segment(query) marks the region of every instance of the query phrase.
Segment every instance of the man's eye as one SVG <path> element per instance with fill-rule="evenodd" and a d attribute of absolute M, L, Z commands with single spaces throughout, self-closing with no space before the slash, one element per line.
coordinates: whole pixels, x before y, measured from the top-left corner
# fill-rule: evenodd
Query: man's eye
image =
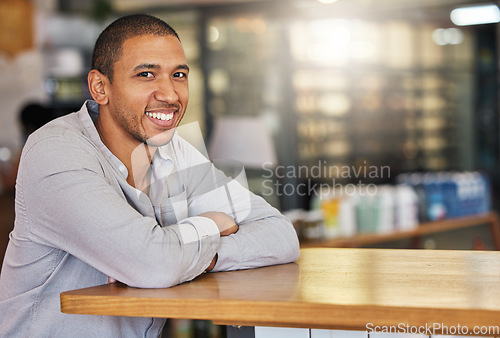
<path fill-rule="evenodd" d="M 174 72 L 174 77 L 181 78 L 187 78 L 187 74 L 183 72 L 176 72 L 175 74 Z"/>
<path fill-rule="evenodd" d="M 153 78 L 151 77 L 153 77 L 153 73 L 151 72 L 142 72 L 136 75 L 139 77 Z"/>

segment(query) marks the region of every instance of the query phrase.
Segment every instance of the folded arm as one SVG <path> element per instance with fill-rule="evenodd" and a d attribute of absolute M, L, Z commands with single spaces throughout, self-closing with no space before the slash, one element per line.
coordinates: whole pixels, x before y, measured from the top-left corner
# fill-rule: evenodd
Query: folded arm
<path fill-rule="evenodd" d="M 217 211 L 225 213 L 234 218 L 239 227 L 238 232 L 229 236 L 221 237 L 217 262 L 214 267 L 213 271 L 222 271 L 244 269 L 293 262 L 299 257 L 299 242 L 295 231 L 291 222 L 262 198 L 252 193 L 238 182 L 225 175 L 189 144 L 184 144 L 183 158 L 178 159 L 180 163 L 185 163 L 186 168 L 183 172 L 189 195 L 189 214 L 198 214 L 208 211 Z M 180 139 L 180 142 L 187 142 Z"/>

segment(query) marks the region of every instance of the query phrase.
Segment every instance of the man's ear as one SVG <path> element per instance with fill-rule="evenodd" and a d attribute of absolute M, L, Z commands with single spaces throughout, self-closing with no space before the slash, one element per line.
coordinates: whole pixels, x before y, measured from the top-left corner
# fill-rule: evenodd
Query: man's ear
<path fill-rule="evenodd" d="M 102 73 L 95 69 L 92 69 L 88 75 L 88 84 L 90 93 L 92 97 L 98 104 L 103 105 L 107 104 L 109 100 L 106 91 L 107 85 L 109 82 L 106 76 L 105 77 Z"/>

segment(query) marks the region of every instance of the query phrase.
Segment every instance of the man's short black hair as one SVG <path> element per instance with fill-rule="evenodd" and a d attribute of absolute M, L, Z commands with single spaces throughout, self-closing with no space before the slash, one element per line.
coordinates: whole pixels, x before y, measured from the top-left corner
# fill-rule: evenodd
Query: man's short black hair
<path fill-rule="evenodd" d="M 93 53 L 91 68 L 99 71 L 103 74 L 108 77 L 111 82 L 113 77 L 113 66 L 121 57 L 123 43 L 128 39 L 133 37 L 145 35 L 167 36 L 169 35 L 174 36 L 180 41 L 179 36 L 172 27 L 162 20 L 152 16 L 144 14 L 133 14 L 117 19 L 104 29 L 104 30 L 99 36 L 96 42 Z"/>

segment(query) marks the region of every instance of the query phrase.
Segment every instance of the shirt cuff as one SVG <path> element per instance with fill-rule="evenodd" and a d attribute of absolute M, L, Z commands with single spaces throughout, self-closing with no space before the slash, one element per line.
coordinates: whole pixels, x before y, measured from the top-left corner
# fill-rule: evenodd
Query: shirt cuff
<path fill-rule="evenodd" d="M 182 223 L 186 222 L 192 224 L 196 229 L 196 233 L 194 233 L 196 240 L 200 240 L 206 237 L 210 237 L 216 235 L 220 233 L 219 229 L 216 224 L 213 220 L 207 217 L 195 216 L 186 219 L 182 221 Z"/>
<path fill-rule="evenodd" d="M 179 229 L 181 241 L 186 248 L 192 247 L 195 251 L 196 249 L 195 259 L 191 260 L 191 265 L 187 270 L 181 282 L 191 280 L 205 271 L 205 270 L 210 264 L 216 253 L 219 248 L 220 242 L 220 235 L 218 227 L 214 221 L 205 217 L 194 216 L 185 219 L 179 223 Z M 194 248 L 191 246 L 195 243 L 199 243 Z"/>

